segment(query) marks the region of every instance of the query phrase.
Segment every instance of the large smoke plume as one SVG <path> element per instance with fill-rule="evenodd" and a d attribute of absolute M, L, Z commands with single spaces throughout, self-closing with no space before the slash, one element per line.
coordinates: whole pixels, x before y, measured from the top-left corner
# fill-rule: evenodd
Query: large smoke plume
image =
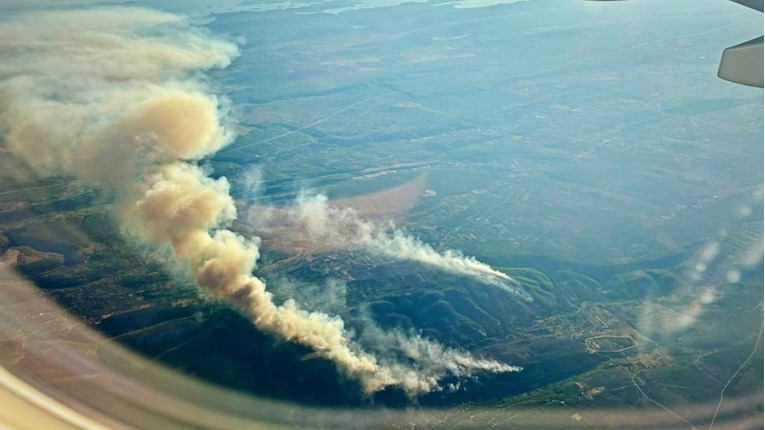
<path fill-rule="evenodd" d="M 103 8 L 99 9 L 36 12 L 0 21 L 0 132 L 7 151 L 22 160 L 39 175 L 71 175 L 87 183 L 103 187 L 118 196 L 119 219 L 127 233 L 159 247 L 169 247 L 179 262 L 186 265 L 200 287 L 211 291 L 239 307 L 262 330 L 313 349 L 317 355 L 333 361 L 341 373 L 358 380 L 368 394 L 390 386 L 399 386 L 412 396 L 437 389 L 437 379 L 449 374 L 464 375 L 481 370 L 496 372 L 513 371 L 517 368 L 443 347 L 423 338 L 372 330 L 366 334 L 380 340 L 379 352 L 389 347 L 408 359 L 401 362 L 362 348 L 350 338 L 341 319 L 323 313 L 302 311 L 292 300 L 276 306 L 264 283 L 252 275 L 258 255 L 258 241 L 244 238 L 227 228 L 236 218 L 236 208 L 226 178 L 211 179 L 195 163 L 233 141 L 225 126 L 222 102 L 210 94 L 199 74 L 208 69 L 226 67 L 238 51 L 235 45 L 213 37 L 178 16 L 139 8 Z M 394 235 L 383 249 L 399 252 L 409 245 L 406 238 Z M 481 264 L 470 260 L 464 270 L 485 273 Z M 427 251 L 411 258 L 424 261 L 437 257 Z M 488 273 L 502 280 L 503 273 Z M 440 256 L 452 262 L 454 256 Z"/>

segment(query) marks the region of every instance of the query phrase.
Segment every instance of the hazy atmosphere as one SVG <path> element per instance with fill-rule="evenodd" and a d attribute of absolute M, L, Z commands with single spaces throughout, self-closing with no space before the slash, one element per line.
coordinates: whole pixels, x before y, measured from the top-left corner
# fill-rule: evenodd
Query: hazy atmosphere
<path fill-rule="evenodd" d="M 586 408 L 656 413 L 663 426 L 711 427 L 716 423 L 762 424 L 763 188 L 763 90 L 723 81 L 715 76 L 723 49 L 762 34 L 762 14 L 725 0 L 598 2 L 566 0 L 417 2 L 369 1 L 231 2 L 130 2 L 6 2 L 0 10 L 0 188 L 0 256 L 59 305 L 114 342 L 179 372 L 238 392 L 311 407 L 376 409 L 441 408 L 452 417 L 470 416 L 474 426 L 509 425 L 515 405 L 526 405 L 532 418 L 563 407 L 577 424 L 587 426 Z"/>

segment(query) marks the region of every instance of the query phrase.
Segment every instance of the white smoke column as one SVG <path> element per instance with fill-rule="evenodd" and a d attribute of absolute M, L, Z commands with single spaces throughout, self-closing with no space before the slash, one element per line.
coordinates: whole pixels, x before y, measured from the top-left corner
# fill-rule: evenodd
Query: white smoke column
<path fill-rule="evenodd" d="M 441 391 L 439 380 L 447 375 L 458 376 L 471 376 L 478 369 L 488 372 L 501 373 L 522 371 L 521 367 L 508 365 L 491 360 L 477 358 L 465 352 L 447 348 L 436 342 L 423 337 L 414 331 L 404 332 L 400 330 L 384 330 L 374 323 L 371 318 L 367 318 L 361 331 L 359 342 L 366 346 L 378 356 L 380 362 L 404 388 L 408 393 Z"/>
<path fill-rule="evenodd" d="M 414 261 L 432 266 L 448 272 L 473 278 L 479 281 L 502 289 L 519 296 L 528 301 L 534 300 L 527 293 L 520 289 L 520 284 L 507 274 L 496 270 L 472 257 L 464 256 L 461 252 L 453 250 L 447 250 L 441 253 L 417 239 L 407 235 L 396 229 L 392 235 L 377 233 L 367 245 L 370 250 L 382 255 L 398 259 Z"/>
<path fill-rule="evenodd" d="M 322 313 L 302 311 L 292 300 L 277 307 L 263 282 L 251 275 L 258 257 L 257 241 L 248 241 L 225 228 L 237 215 L 226 178 L 212 180 L 194 163 L 230 142 L 231 136 L 221 124 L 221 105 L 193 75 L 202 70 L 225 67 L 238 52 L 234 45 L 210 37 L 177 16 L 144 9 L 128 8 L 38 12 L 15 17 L 13 21 L 0 21 L 0 131 L 8 150 L 41 175 L 68 175 L 106 188 L 118 196 L 122 225 L 131 234 L 157 246 L 169 246 L 180 263 L 186 264 L 200 286 L 239 306 L 260 329 L 314 349 L 319 356 L 334 361 L 341 372 L 359 380 L 368 394 L 392 385 L 402 386 L 411 396 L 428 391 L 434 374 L 430 373 L 426 384 L 397 378 L 392 371 L 349 339 L 342 320 Z M 466 361 L 465 368 L 495 370 L 484 361 Z"/>
<path fill-rule="evenodd" d="M 521 285 L 510 276 L 458 251 L 450 250 L 439 252 L 429 245 L 390 226 L 363 219 L 353 208 L 343 208 L 332 206 L 326 196 L 321 194 L 312 196 L 302 192 L 292 207 L 279 209 L 267 208 L 258 208 L 249 212 L 248 221 L 255 231 L 267 233 L 277 230 L 274 225 L 279 223 L 279 240 L 288 242 L 292 239 L 304 245 L 309 241 L 312 249 L 321 250 L 356 248 L 363 248 L 377 255 L 398 259 L 418 262 L 451 273 L 471 278 L 483 283 L 505 290 L 527 301 L 533 301 L 532 297 L 521 289 Z"/>

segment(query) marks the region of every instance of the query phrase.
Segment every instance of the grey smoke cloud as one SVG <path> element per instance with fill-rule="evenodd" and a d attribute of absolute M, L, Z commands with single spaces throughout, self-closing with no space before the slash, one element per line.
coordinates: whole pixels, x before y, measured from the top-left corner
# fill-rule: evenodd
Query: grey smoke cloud
<path fill-rule="evenodd" d="M 425 346 L 407 347 L 404 341 L 386 340 L 412 359 L 401 363 L 365 349 L 350 337 L 341 318 L 318 312 L 307 312 L 290 299 L 277 306 L 265 283 L 252 275 L 259 253 L 259 240 L 245 238 L 228 228 L 238 216 L 226 178 L 212 179 L 196 163 L 233 141 L 225 125 L 225 107 L 200 80 L 199 73 L 209 69 L 226 67 L 237 54 L 236 45 L 213 37 L 178 16 L 139 8 L 102 8 L 85 10 L 41 11 L 0 20 L 0 133 L 4 138 L 5 149 L 39 175 L 66 175 L 109 190 L 118 196 L 118 216 L 126 232 L 160 248 L 170 249 L 178 262 L 184 264 L 200 286 L 235 304 L 262 330 L 313 349 L 319 356 L 333 361 L 341 373 L 359 380 L 367 394 L 395 385 L 414 395 L 436 389 L 438 379 L 447 374 L 465 374 L 476 371 L 511 371 L 517 369 L 491 360 L 479 359 L 426 342 Z M 373 232 L 339 230 L 341 234 L 324 231 L 325 239 L 339 241 L 367 235 Z M 334 221 L 305 214 L 308 229 L 317 234 Z M 364 225 L 341 221 L 336 227 L 364 229 Z M 428 361 L 427 349 L 444 358 L 438 362 Z"/>

